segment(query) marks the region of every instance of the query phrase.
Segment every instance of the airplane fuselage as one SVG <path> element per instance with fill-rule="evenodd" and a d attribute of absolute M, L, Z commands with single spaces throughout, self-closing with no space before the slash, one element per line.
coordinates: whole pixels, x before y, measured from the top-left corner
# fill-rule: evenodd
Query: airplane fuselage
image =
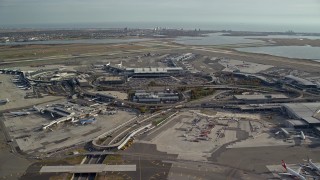
<path fill-rule="evenodd" d="M 315 164 L 310 160 L 309 159 L 309 164 L 311 168 L 312 169 L 318 172 L 319 173 L 320 173 L 320 169 L 319 166 L 318 166 Z"/>
<path fill-rule="evenodd" d="M 302 176 L 302 175 L 295 171 L 290 168 L 287 167 L 287 172 L 291 174 L 291 175 L 300 179 L 301 180 L 306 180 L 305 177 Z"/>
<path fill-rule="evenodd" d="M 286 163 L 282 160 L 282 164 L 283 168 L 288 172 L 286 173 L 281 173 L 287 175 L 292 176 L 301 180 L 306 180 L 306 178 L 300 174 L 301 168 L 301 166 L 298 171 L 294 171 L 294 170 L 288 167 L 287 167 Z"/>

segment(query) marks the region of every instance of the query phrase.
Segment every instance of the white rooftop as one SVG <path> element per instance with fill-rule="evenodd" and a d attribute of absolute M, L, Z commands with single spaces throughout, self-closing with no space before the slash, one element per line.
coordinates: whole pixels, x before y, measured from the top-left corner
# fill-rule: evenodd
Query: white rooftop
<path fill-rule="evenodd" d="M 314 115 L 320 108 L 320 103 L 318 102 L 314 102 L 316 103 L 288 103 L 284 104 L 284 107 L 293 114 L 297 117 L 302 119 L 312 124 L 313 123 L 320 123 L 320 120 L 314 117 Z"/>
<path fill-rule="evenodd" d="M 275 99 L 285 99 L 289 98 L 285 95 L 281 94 L 255 94 L 253 95 L 235 95 L 233 96 L 237 99 L 246 100 L 258 100 Z"/>

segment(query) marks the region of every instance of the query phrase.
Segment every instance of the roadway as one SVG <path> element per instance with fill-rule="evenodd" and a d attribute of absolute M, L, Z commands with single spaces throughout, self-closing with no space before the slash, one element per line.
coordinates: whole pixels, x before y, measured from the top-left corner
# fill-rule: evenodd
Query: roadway
<path fill-rule="evenodd" d="M 109 134 L 108 133 L 109 137 L 99 145 L 97 144 L 95 144 L 95 146 L 101 149 L 107 149 L 116 148 L 123 142 L 124 138 L 128 136 L 130 132 L 132 132 L 138 129 L 151 123 L 154 117 L 158 116 L 164 113 L 168 113 L 172 110 L 170 109 L 156 113 L 152 114 L 149 116 L 142 116 L 138 118 L 133 122 L 116 130 Z"/>
<path fill-rule="evenodd" d="M 106 157 L 106 155 L 92 155 L 94 156 L 88 155 L 86 158 L 86 159 L 83 164 L 102 164 L 104 160 Z M 77 180 L 94 180 L 96 176 L 96 173 L 75 173 L 74 175 L 74 179 Z"/>
<path fill-rule="evenodd" d="M 114 131 L 110 134 L 114 138 L 108 138 L 100 145 L 100 148 L 107 149 L 112 149 L 117 147 L 122 143 L 124 138 L 126 138 L 129 133 L 148 124 L 150 124 L 150 121 L 155 117 L 162 114 L 163 113 L 168 113 L 168 111 L 161 111 L 163 112 L 156 113 L 151 115 L 147 117 L 142 116 L 135 121 Z M 110 152 L 104 150 L 103 152 L 99 154 L 95 153 L 97 154 L 92 153 L 92 154 L 88 153 L 85 155 L 87 155 L 85 160 L 83 164 L 100 164 L 103 162 L 107 155 L 113 154 L 114 153 Z M 96 173 L 77 173 L 75 174 L 74 175 L 74 179 L 79 180 L 94 180 L 96 176 Z"/>

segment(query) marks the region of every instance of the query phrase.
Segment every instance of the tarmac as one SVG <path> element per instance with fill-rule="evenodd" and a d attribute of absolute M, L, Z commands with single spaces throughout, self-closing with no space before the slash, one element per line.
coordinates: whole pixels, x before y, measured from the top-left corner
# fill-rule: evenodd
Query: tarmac
<path fill-rule="evenodd" d="M 94 138 L 115 127 L 125 122 L 136 115 L 132 112 L 122 111 L 119 110 L 116 115 L 99 115 L 96 119 L 95 123 L 86 125 L 82 125 L 72 124 L 69 122 L 59 124 L 51 129 L 45 131 L 41 130 L 42 125 L 49 122 L 48 120 L 38 113 L 33 113 L 27 116 L 13 117 L 6 116 L 4 123 L 7 128 L 9 133 L 15 140 L 22 151 L 29 154 L 38 153 L 44 153 L 53 152 L 58 149 L 71 146 L 75 144 L 83 143 L 88 142 Z"/>
<path fill-rule="evenodd" d="M 20 109 L 26 107 L 30 107 L 33 105 L 48 102 L 54 101 L 60 99 L 64 98 L 63 97 L 55 96 L 45 96 L 42 98 L 25 99 L 26 92 L 32 92 L 32 90 L 23 90 L 18 88 L 11 80 L 13 77 L 12 75 L 2 74 L 0 74 L 0 81 L 2 81 L 2 83 L 0 83 L 0 99 L 3 100 L 8 98 L 10 102 L 6 104 L 2 105 L 0 105 L 0 111 L 2 111 L 10 109 Z"/>
<path fill-rule="evenodd" d="M 225 145 L 231 146 L 247 139 L 249 135 L 262 131 L 262 129 L 252 132 L 249 120 L 241 120 L 244 119 L 249 119 L 255 123 L 259 124 L 257 120 L 261 116 L 254 114 L 249 114 L 241 113 L 235 114 L 228 112 L 218 112 L 214 115 L 202 115 L 194 111 L 182 111 L 175 117 L 171 119 L 163 126 L 139 138 L 142 142 L 156 144 L 159 151 L 168 152 L 168 153 L 177 154 L 179 159 L 183 159 L 201 161 L 207 161 L 207 159 L 214 152 Z M 217 121 L 214 127 L 208 135 L 208 140 L 196 140 L 201 131 L 205 129 L 208 119 L 214 119 Z M 192 121 L 197 118 L 201 118 L 200 122 L 196 126 L 192 126 Z M 238 122 L 234 120 L 230 122 L 230 119 L 235 118 L 242 119 Z"/>
<path fill-rule="evenodd" d="M 12 180 L 16 180 L 17 179 L 22 175 L 24 174 L 28 167 L 32 162 L 19 155 L 14 154 L 10 152 L 11 150 L 8 144 L 6 144 L 7 141 L 3 133 L 4 129 L 0 128 L 0 175 L 0 179 Z M 2 116 L 0 116 L 0 120 L 2 121 Z"/>
<path fill-rule="evenodd" d="M 249 62 L 236 60 L 235 60 L 224 59 L 219 61 L 220 64 L 226 68 L 222 71 L 229 72 L 233 72 L 237 70 L 244 73 L 258 73 L 262 71 L 264 71 L 273 67 L 275 66 L 261 64 Z"/>

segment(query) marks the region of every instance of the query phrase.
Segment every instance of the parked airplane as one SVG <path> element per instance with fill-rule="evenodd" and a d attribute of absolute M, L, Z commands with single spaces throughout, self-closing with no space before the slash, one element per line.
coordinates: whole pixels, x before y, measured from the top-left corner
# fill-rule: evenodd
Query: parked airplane
<path fill-rule="evenodd" d="M 1 105 L 8 103 L 9 101 L 8 97 L 7 99 L 3 100 L 0 100 L 0 104 L 3 104 Z"/>
<path fill-rule="evenodd" d="M 19 89 L 26 90 L 30 90 L 32 88 L 28 87 L 24 87 Z"/>
<path fill-rule="evenodd" d="M 108 64 L 106 64 L 106 66 L 110 66 L 111 65 L 110 60 Z"/>
<path fill-rule="evenodd" d="M 118 66 L 116 67 L 122 68 L 123 64 L 122 66 L 122 60 L 121 63 L 115 65 Z"/>
<path fill-rule="evenodd" d="M 308 157 L 307 161 L 308 163 L 308 165 L 303 165 L 303 167 L 306 167 L 311 169 L 319 173 L 320 173 L 320 167 L 316 165 L 316 164 L 311 161 L 313 160 Z"/>
<path fill-rule="evenodd" d="M 304 139 L 305 141 L 306 137 L 303 132 L 302 130 L 300 133 L 300 137 L 303 141 Z"/>
<path fill-rule="evenodd" d="M 285 129 L 284 128 L 280 128 L 280 131 L 278 131 L 274 134 L 278 135 L 281 131 L 283 133 L 285 137 L 289 138 L 290 137 L 290 133 Z"/>
<path fill-rule="evenodd" d="M 315 139 L 319 139 L 320 138 L 310 136 L 306 136 L 303 132 L 304 131 L 300 131 L 300 135 L 296 136 L 299 137 L 303 140 L 305 140 L 307 138 Z"/>
<path fill-rule="evenodd" d="M 33 106 L 33 108 L 34 110 L 39 112 L 43 114 L 45 111 L 43 108 L 40 108 L 36 106 Z"/>
<path fill-rule="evenodd" d="M 92 119 L 83 119 L 78 121 L 81 123 L 81 125 L 90 124 L 94 123 L 96 120 L 95 118 L 90 118 Z"/>
<path fill-rule="evenodd" d="M 22 81 L 19 79 L 13 79 L 12 82 L 15 83 L 20 83 Z"/>
<path fill-rule="evenodd" d="M 10 112 L 11 115 L 16 116 L 23 116 L 28 115 L 31 113 L 29 112 Z"/>
<path fill-rule="evenodd" d="M 282 165 L 286 171 L 286 173 L 279 173 L 280 175 L 284 175 L 291 176 L 297 178 L 301 180 L 306 180 L 306 178 L 300 174 L 302 168 L 301 167 L 296 171 L 295 171 L 292 169 L 288 167 L 287 167 L 286 163 L 282 160 Z"/>
<path fill-rule="evenodd" d="M 106 113 L 109 115 L 113 115 L 116 114 L 116 111 L 107 111 Z"/>
<path fill-rule="evenodd" d="M 305 140 L 306 138 L 306 137 L 310 138 L 314 138 L 317 139 L 319 138 L 309 136 L 306 136 L 303 131 L 300 131 L 300 135 L 290 135 L 290 134 L 286 129 L 282 128 L 281 127 L 279 132 L 278 130 L 275 134 L 277 135 L 281 132 L 283 133 L 286 138 L 292 138 L 290 137 L 297 138 L 302 138 L 300 139 Z"/>

